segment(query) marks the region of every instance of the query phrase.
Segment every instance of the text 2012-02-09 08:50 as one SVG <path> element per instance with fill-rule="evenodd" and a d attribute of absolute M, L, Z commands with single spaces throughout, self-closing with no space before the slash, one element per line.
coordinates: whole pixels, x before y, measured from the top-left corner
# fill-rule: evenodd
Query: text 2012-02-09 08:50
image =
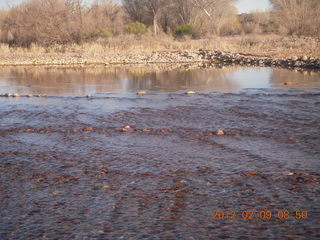
<path fill-rule="evenodd" d="M 273 219 L 284 220 L 294 219 L 299 220 L 306 220 L 308 217 L 308 211 L 304 210 L 296 210 L 292 211 L 286 210 L 277 210 L 273 211 L 269 210 L 258 210 L 260 211 L 250 210 L 238 211 L 230 210 L 226 211 L 220 210 L 214 210 L 211 215 L 211 219 L 214 220 L 232 220 L 237 219 L 248 220 L 252 220 L 256 219 L 261 220 L 269 220 Z"/>

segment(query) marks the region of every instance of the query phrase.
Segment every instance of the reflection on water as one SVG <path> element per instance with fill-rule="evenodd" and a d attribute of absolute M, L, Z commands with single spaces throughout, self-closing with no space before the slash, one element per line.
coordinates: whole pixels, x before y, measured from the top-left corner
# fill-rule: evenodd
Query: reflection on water
<path fill-rule="evenodd" d="M 75 67 L 71 68 L 43 67 L 4 67 L 0 69 L 0 93 L 15 92 L 22 94 L 74 95 L 81 95 L 99 93 L 128 93 L 143 90 L 150 92 L 174 92 L 188 90 L 211 92 L 223 92 L 236 91 L 245 88 L 309 88 L 320 87 L 320 73 L 316 72 L 301 72 L 292 70 L 265 68 L 266 67 L 256 68 L 228 67 L 221 68 L 199 69 L 179 69 L 162 71 L 151 67 L 133 66 L 118 66 L 116 67 Z M 285 82 L 293 82 L 289 85 L 284 85 Z"/>

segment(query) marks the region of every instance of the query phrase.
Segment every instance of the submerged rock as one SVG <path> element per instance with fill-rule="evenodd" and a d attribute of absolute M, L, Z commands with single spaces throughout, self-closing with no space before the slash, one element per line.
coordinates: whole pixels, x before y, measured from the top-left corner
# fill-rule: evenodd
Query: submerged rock
<path fill-rule="evenodd" d="M 248 171 L 243 173 L 245 174 L 243 175 L 248 176 L 252 176 L 260 174 L 260 172 L 258 171 Z"/>

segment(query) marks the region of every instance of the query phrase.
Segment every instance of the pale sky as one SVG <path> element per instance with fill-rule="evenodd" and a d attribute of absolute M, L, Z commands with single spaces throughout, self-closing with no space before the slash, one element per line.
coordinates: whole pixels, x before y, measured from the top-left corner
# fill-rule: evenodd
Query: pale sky
<path fill-rule="evenodd" d="M 267 10 L 271 8 L 271 4 L 270 4 L 269 0 L 238 0 L 234 5 L 238 8 L 238 12 L 241 13 L 246 13 L 251 12 L 257 10 Z"/>
<path fill-rule="evenodd" d="M 267 10 L 270 8 L 270 4 L 269 0 L 237 0 L 234 5 L 238 8 L 239 13 L 244 13 L 254 11 L 259 9 L 260 10 Z M 0 0 L 0 6 L 1 8 L 15 5 L 20 3 L 25 0 Z M 87 2 L 93 2 L 93 0 L 84 0 Z"/>

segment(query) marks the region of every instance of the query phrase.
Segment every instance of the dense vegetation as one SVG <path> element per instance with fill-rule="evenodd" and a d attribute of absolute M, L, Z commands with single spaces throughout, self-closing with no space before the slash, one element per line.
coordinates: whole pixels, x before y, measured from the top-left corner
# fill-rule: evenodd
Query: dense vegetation
<path fill-rule="evenodd" d="M 18 6 L 0 12 L 0 41 L 11 46 L 23 46 L 27 47 L 34 43 L 44 46 L 56 44 L 78 43 L 89 42 L 98 39 L 106 39 L 124 34 L 132 34 L 137 36 L 150 33 L 155 35 L 162 33 L 181 39 L 186 37 L 199 38 L 215 35 L 219 36 L 258 33 L 273 33 L 297 35 L 320 36 L 320 30 L 320 0 L 271 0 L 274 7 L 272 11 L 238 15 L 236 9 L 232 4 L 233 0 L 123 0 L 121 5 L 109 0 L 97 0 L 90 6 L 85 5 L 81 0 L 28 0 Z"/>

